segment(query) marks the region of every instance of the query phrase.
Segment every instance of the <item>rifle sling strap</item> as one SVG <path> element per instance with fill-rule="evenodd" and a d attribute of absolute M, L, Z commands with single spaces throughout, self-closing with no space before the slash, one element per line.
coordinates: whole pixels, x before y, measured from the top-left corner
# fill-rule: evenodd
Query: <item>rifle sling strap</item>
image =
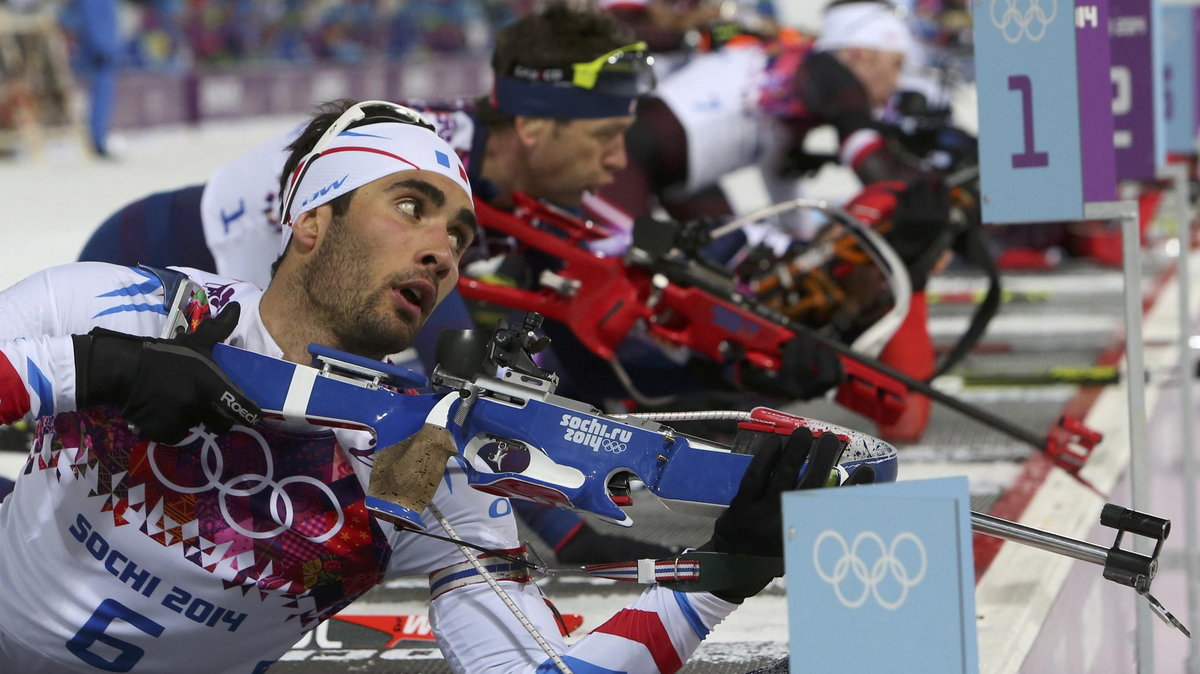
<path fill-rule="evenodd" d="M 617 580 L 645 583 L 657 583 L 669 589 L 684 592 L 696 592 L 731 589 L 745 584 L 747 576 L 760 576 L 767 574 L 780 577 L 784 571 L 782 558 L 730 554 L 726 553 L 691 551 L 669 559 L 646 559 L 628 562 L 608 563 L 583 566 L 584 571 L 589 575 Z"/>

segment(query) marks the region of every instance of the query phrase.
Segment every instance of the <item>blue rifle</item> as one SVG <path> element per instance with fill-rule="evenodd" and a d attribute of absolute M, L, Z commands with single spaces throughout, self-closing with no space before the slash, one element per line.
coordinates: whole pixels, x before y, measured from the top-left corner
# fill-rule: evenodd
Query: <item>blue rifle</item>
<path fill-rule="evenodd" d="M 440 434 L 452 441 L 452 447 L 429 462 L 435 487 L 448 456 L 455 456 L 467 471 L 470 485 L 486 492 L 587 511 L 625 527 L 633 522 L 620 506 L 630 504 L 629 479 L 635 477 L 672 510 L 716 514 L 733 499 L 751 456 L 738 448 L 686 435 L 665 425 L 635 416 L 610 416 L 589 405 L 554 395 L 558 377 L 536 365 L 531 357 L 545 342 L 534 334 L 541 317 L 533 313 L 519 329 L 500 328 L 488 336 L 479 331 L 446 331 L 439 342 L 438 363 L 431 379 L 438 393 L 406 394 L 396 389 L 423 383 L 421 378 L 402 368 L 315 345 L 310 348 L 318 367 L 299 365 L 220 344 L 213 351 L 214 360 L 270 417 L 370 430 L 376 438 L 377 466 L 384 452 L 417 438 L 437 443 Z M 761 408 L 737 417 L 743 429 L 786 435 L 803 424 L 817 434 L 832 432 L 845 442 L 839 473 L 867 464 L 874 468 L 877 481 L 894 481 L 898 454 L 890 443 L 838 426 Z M 402 526 L 420 529 L 421 502 L 392 502 L 368 490 L 367 506 L 379 516 Z"/>

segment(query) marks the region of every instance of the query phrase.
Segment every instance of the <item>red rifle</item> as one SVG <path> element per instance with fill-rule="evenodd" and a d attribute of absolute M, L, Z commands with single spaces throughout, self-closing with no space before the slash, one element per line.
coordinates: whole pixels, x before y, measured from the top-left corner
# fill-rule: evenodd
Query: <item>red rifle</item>
<path fill-rule="evenodd" d="M 534 249 L 563 262 L 558 272 L 544 272 L 536 290 L 507 287 L 463 276 L 457 285 L 463 296 L 525 311 L 535 311 L 567 325 L 589 350 L 608 361 L 615 358 L 614 349 L 640 322 L 651 337 L 679 346 L 684 346 L 721 364 L 740 356 L 759 368 L 778 370 L 784 344 L 802 332 L 838 353 L 847 377 L 834 398 L 841 406 L 884 424 L 894 421 L 904 408 L 904 395 L 914 391 L 1044 452 L 1065 469 L 1075 474 L 1084 464 L 1101 436 L 1078 420 L 1063 416 L 1044 437 L 1022 426 L 933 388 L 926 382 L 852 350 L 737 293 L 724 270 L 693 259 L 651 254 L 635 246 L 624 259 L 600 256 L 581 247 L 578 243 L 603 236 L 594 224 L 519 194 L 516 214 L 504 212 L 476 199 L 476 212 L 482 227 L 514 238 L 521 247 Z M 555 233 L 533 225 L 535 221 L 554 227 Z"/>

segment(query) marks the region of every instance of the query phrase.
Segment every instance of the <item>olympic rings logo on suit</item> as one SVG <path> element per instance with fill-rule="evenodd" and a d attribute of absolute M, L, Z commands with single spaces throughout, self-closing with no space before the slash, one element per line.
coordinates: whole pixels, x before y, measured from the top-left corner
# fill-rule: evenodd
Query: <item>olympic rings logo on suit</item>
<path fill-rule="evenodd" d="M 299 483 L 311 485 L 323 493 L 328 498 L 337 519 L 328 531 L 318 536 L 299 534 L 313 543 L 324 543 L 337 534 L 345 523 L 345 516 L 336 497 L 328 485 L 313 477 L 300 475 L 275 480 L 272 454 L 264 438 L 252 428 L 235 425 L 233 432 L 246 434 L 255 439 L 263 452 L 267 474 L 246 473 L 221 481 L 225 461 L 214 434 L 195 430 L 182 444 L 187 444 L 196 439 L 202 439 L 199 463 L 207 480 L 205 484 L 198 486 L 179 485 L 165 476 L 155 460 L 155 451 L 159 445 L 152 441 L 147 448 L 147 457 L 151 470 L 161 484 L 179 493 L 194 494 L 216 489 L 219 494 L 218 502 L 224 520 L 230 528 L 251 539 L 264 539 L 273 537 L 291 529 L 294 523 L 295 508 L 287 489 L 289 485 Z M 258 531 L 243 527 L 230 515 L 228 501 L 230 497 L 251 497 L 270 487 L 270 516 L 277 526 L 267 531 Z M 238 487 L 249 482 L 250 487 Z M 285 515 L 280 517 L 280 505 Z"/>
<path fill-rule="evenodd" d="M 1043 39 L 1049 26 L 1057 16 L 1057 0 L 990 0 L 989 16 L 992 23 L 1001 33 L 1008 43 L 1015 44 L 1025 37 L 1032 42 L 1037 42 Z M 997 11 L 998 5 L 1004 5 L 1003 12 L 998 16 Z M 1049 2 L 1049 11 L 1042 7 L 1043 2 Z M 1026 4 L 1024 10 L 1017 8 L 1022 4 Z"/>
<path fill-rule="evenodd" d="M 841 604 L 848 608 L 859 608 L 872 595 L 882 608 L 896 610 L 907 600 L 910 590 L 922 581 L 927 571 L 927 552 L 921 540 L 912 532 L 901 532 L 893 538 L 890 545 L 886 545 L 881 537 L 873 531 L 863 531 L 855 537 L 853 543 L 848 545 L 845 538 L 835 530 L 825 530 L 818 535 L 813 546 L 813 564 L 819 577 L 832 586 Z M 900 546 L 908 542 L 917 551 L 919 562 L 916 569 L 909 569 L 897 555 Z M 887 598 L 880 590 L 880 584 L 890 576 L 901 589 L 895 598 Z M 830 569 L 823 565 L 820 552 L 826 545 L 833 545 L 839 552 Z M 870 564 L 864 557 L 865 547 L 877 548 L 877 557 Z M 851 596 L 847 596 L 844 582 L 852 576 L 857 583 L 851 583 Z M 855 584 L 861 584 L 861 592 L 853 596 L 852 591 Z"/>

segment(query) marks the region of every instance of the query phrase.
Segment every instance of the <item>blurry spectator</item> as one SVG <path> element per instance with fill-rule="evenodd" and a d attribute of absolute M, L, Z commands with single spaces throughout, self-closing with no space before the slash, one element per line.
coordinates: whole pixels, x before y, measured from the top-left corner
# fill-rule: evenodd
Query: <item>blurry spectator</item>
<path fill-rule="evenodd" d="M 485 41 L 473 40 L 471 32 L 474 27 L 476 35 L 484 22 L 483 8 L 473 0 L 407 0 L 393 18 L 388 43 L 388 55 L 394 57 L 402 57 L 417 49 L 440 54 L 465 51 L 469 48 L 482 49 L 486 47 Z"/>
<path fill-rule="evenodd" d="M 283 2 L 257 3 L 264 8 L 263 44 L 271 45 L 270 51 L 265 55 L 269 58 L 275 58 L 290 61 L 307 61 L 313 58 L 312 52 L 307 43 L 303 11 L 303 0 L 281 0 Z"/>
<path fill-rule="evenodd" d="M 371 3 L 366 0 L 353 0 L 332 6 L 321 17 L 314 50 L 318 58 L 333 60 L 344 63 L 358 63 L 362 61 L 374 41 L 373 35 L 378 19 Z"/>
<path fill-rule="evenodd" d="M 375 56 L 397 58 L 418 54 L 441 54 L 488 49 L 493 30 L 531 11 L 538 0 L 125 0 L 68 0 L 71 7 L 97 2 L 122 6 L 128 33 L 123 43 L 118 38 L 114 62 L 131 67 L 176 71 L 194 66 L 226 65 L 280 60 L 289 62 L 319 60 L 356 64 Z M 78 10 L 64 12 L 64 25 L 75 34 L 86 24 Z M 78 35 L 81 73 L 83 45 L 82 35 Z"/>
<path fill-rule="evenodd" d="M 209 64 L 222 64 L 244 59 L 249 56 L 247 47 L 243 41 L 244 34 L 252 29 L 241 26 L 247 22 L 245 8 L 227 0 L 192 0 L 185 23 L 185 30 L 198 62 Z"/>
<path fill-rule="evenodd" d="M 75 56 L 77 70 L 88 83 L 89 102 L 88 125 L 92 147 L 98 156 L 109 157 L 107 140 L 116 94 L 116 77 L 121 46 L 117 18 L 117 0 L 70 0 L 63 9 L 62 20 L 64 30 L 73 35 L 77 49 Z"/>
<path fill-rule="evenodd" d="M 182 70 L 191 65 L 192 56 L 183 28 L 185 5 L 184 0 L 153 0 L 138 4 L 138 20 L 135 31 L 126 48 L 128 59 L 124 65 L 162 70 Z"/>

